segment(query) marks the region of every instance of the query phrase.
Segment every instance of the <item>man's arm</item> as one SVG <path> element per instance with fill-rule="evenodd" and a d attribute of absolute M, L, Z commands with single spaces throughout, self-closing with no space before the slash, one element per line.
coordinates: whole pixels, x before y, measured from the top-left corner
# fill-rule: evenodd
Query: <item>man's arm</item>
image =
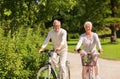
<path fill-rule="evenodd" d="M 50 39 L 50 34 L 49 32 L 44 42 L 39 50 L 39 53 L 44 50 L 44 49 L 47 45 Z"/>

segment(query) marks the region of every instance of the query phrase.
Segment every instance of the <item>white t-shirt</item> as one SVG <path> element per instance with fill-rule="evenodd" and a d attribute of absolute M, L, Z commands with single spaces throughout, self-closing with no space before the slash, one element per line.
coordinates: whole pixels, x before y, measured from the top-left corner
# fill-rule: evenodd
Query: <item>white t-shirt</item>
<path fill-rule="evenodd" d="M 50 31 L 49 32 L 42 46 L 42 48 L 45 48 L 51 38 L 53 44 L 53 48 L 56 49 L 61 43 L 63 45 L 62 49 L 65 48 L 67 49 L 67 34 L 66 30 L 65 30 L 61 28 L 60 27 L 60 31 L 58 32 L 57 32 L 53 29 Z"/>

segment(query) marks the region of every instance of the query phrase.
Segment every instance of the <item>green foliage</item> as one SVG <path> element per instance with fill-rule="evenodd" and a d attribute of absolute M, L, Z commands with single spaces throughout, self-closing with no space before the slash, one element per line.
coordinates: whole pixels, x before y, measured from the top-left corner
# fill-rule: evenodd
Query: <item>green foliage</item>
<path fill-rule="evenodd" d="M 11 15 L 11 11 L 6 9 L 4 10 L 4 14 L 8 16 Z"/>
<path fill-rule="evenodd" d="M 56 0 L 51 1 L 49 0 L 45 0 L 40 2 L 42 3 L 38 6 L 40 6 L 40 11 L 39 9 L 40 16 L 41 18 L 39 19 L 46 21 L 52 21 L 53 17 L 60 13 L 62 10 L 62 12 L 67 11 L 67 12 L 71 10 L 75 5 L 76 4 L 76 0 L 58 0 L 60 1 Z"/>
<path fill-rule="evenodd" d="M 68 35 L 68 39 L 76 39 L 80 37 L 81 36 L 77 33 L 69 33 Z"/>
<path fill-rule="evenodd" d="M 1 28 L 0 31 L 0 43 L 1 41 L 0 46 L 0 79 L 35 79 L 36 77 L 37 71 L 40 67 L 41 66 L 45 64 L 46 62 L 46 55 L 44 55 L 38 54 L 38 51 L 41 44 L 41 41 L 43 41 L 43 37 L 40 36 L 40 31 L 38 30 L 34 30 L 30 28 L 24 29 L 25 28 L 20 28 L 20 29 L 16 31 L 13 35 L 11 35 L 11 31 L 10 30 L 7 36 L 7 37 L 3 35 L 4 33 L 4 32 Z"/>
<path fill-rule="evenodd" d="M 109 23 L 120 22 L 120 18 L 109 17 L 109 18 L 104 19 L 105 24 L 106 23 Z"/>

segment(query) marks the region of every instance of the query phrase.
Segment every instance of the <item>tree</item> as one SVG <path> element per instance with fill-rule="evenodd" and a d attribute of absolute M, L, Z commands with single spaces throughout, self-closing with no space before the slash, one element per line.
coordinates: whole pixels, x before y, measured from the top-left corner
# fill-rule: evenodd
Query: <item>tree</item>
<path fill-rule="evenodd" d="M 98 0 L 100 1 L 92 0 L 77 0 L 77 4 L 74 6 L 73 10 L 72 10 L 69 12 L 64 12 L 60 14 L 65 17 L 63 17 L 64 21 L 64 26 L 67 26 L 66 30 L 67 28 L 68 32 L 76 33 L 77 32 L 82 33 L 84 32 L 83 27 L 84 22 L 89 20 L 90 21 L 92 22 L 94 26 L 93 28 L 94 32 L 96 30 L 102 29 L 102 22 L 104 18 L 104 15 L 103 17 L 105 8 L 104 4 L 105 6 L 104 0 Z"/>
<path fill-rule="evenodd" d="M 105 14 L 108 15 L 106 19 L 103 21 L 107 24 L 109 24 L 109 27 L 111 31 L 111 42 L 116 42 L 117 40 L 117 34 L 116 36 L 117 29 L 119 25 L 120 21 L 120 14 L 119 16 L 120 10 L 120 0 L 111 0 L 106 2 L 110 5 L 107 7 L 108 13 Z"/>
<path fill-rule="evenodd" d="M 104 21 L 106 25 L 110 28 L 111 32 L 111 40 L 110 38 L 111 42 L 116 42 L 117 40 L 117 34 L 116 33 L 117 31 L 120 27 L 120 18 L 114 18 L 110 17 L 112 18 L 106 18 Z"/>
<path fill-rule="evenodd" d="M 1 0 L 0 9 L 1 13 L 0 14 L 1 19 L 0 20 L 2 26 L 3 26 L 2 28 L 6 30 L 6 32 L 7 34 L 9 30 L 12 30 L 11 34 L 12 33 L 20 27 L 22 26 L 26 28 L 27 27 L 37 28 L 35 27 L 37 26 L 41 28 L 44 28 L 44 24 L 47 22 L 51 21 L 56 18 L 53 17 L 60 13 L 59 12 L 63 11 L 67 11 L 71 10 L 76 3 L 76 0 L 59 0 L 61 1 L 55 0 L 50 1 L 52 0 Z"/>

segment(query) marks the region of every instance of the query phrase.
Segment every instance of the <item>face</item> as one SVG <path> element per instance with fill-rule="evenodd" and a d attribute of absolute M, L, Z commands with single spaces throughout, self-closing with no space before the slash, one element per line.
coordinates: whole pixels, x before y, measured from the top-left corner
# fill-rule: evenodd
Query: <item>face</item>
<path fill-rule="evenodd" d="M 60 29 L 61 25 L 59 21 L 55 21 L 53 24 L 53 27 L 56 32 L 58 32 Z"/>
<path fill-rule="evenodd" d="M 88 33 L 91 32 L 92 29 L 92 25 L 90 23 L 86 23 L 84 27 L 86 32 Z"/>

